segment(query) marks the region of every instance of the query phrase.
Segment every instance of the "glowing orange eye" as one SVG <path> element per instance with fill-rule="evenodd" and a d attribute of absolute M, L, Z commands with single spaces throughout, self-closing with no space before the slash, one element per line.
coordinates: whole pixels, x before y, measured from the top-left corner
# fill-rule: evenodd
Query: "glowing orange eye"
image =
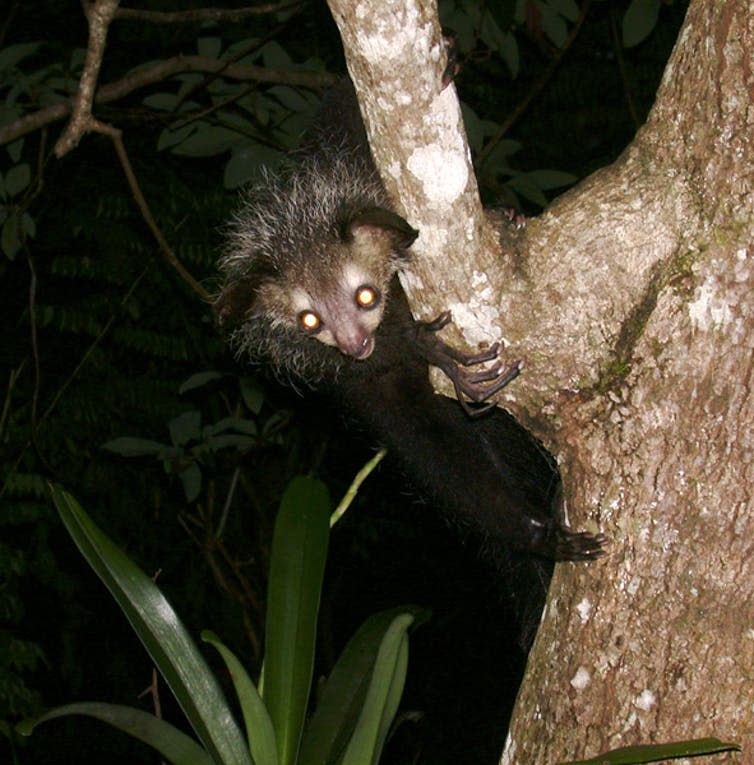
<path fill-rule="evenodd" d="M 367 309 L 375 308 L 379 301 L 379 292 L 374 288 L 368 285 L 362 285 L 355 291 L 355 299 L 356 303 L 360 308 Z"/>
<path fill-rule="evenodd" d="M 299 324 L 307 332 L 313 333 L 319 330 L 321 326 L 321 321 L 318 315 L 311 311 L 302 311 L 298 317 Z"/>

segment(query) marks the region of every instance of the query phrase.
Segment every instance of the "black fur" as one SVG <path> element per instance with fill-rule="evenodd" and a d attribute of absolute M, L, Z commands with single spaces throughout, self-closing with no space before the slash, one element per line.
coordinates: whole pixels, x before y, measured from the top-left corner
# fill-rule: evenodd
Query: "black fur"
<path fill-rule="evenodd" d="M 556 507 L 558 478 L 551 464 L 505 411 L 495 410 L 472 420 L 456 401 L 435 394 L 428 380 L 428 359 L 441 365 L 462 391 L 480 389 L 473 375 L 456 372 L 459 358 L 436 338 L 433 325 L 414 321 L 395 273 L 407 257 L 406 250 L 416 232 L 392 210 L 372 164 L 352 87 L 348 82 L 331 96 L 323 117 L 305 138 L 296 164 L 251 193 L 234 220 L 229 252 L 221 263 L 227 280 L 215 307 L 223 323 L 237 325 L 232 337 L 239 352 L 270 362 L 279 374 L 329 392 L 349 415 L 363 423 L 378 444 L 386 446 L 420 492 L 481 537 L 486 546 L 496 551 L 514 549 L 557 560 L 589 560 L 602 552 L 603 537 L 570 531 L 562 525 Z M 383 264 L 380 288 L 387 305 L 374 335 L 374 351 L 366 358 L 354 358 L 307 335 L 282 316 L 283 308 L 264 297 L 265 284 L 276 283 L 285 291 L 320 281 L 323 291 L 338 272 L 339 260 L 351 256 L 349 236 L 364 227 L 376 243 L 379 257 Z M 491 379 L 505 385 L 497 369 Z"/>

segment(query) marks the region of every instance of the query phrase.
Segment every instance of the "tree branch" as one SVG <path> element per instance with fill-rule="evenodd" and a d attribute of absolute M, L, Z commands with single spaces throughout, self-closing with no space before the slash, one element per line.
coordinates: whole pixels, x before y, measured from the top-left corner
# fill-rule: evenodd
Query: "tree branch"
<path fill-rule="evenodd" d="M 78 91 L 73 103 L 72 117 L 66 129 L 58 140 L 54 148 L 55 157 L 60 158 L 77 145 L 83 135 L 89 128 L 95 90 L 105 48 L 108 29 L 120 0 L 97 0 L 91 3 L 85 0 L 84 8 L 89 24 L 89 39 L 84 67 L 79 82 Z"/>
<path fill-rule="evenodd" d="M 141 67 L 117 81 L 100 87 L 95 93 L 94 104 L 110 103 L 128 95 L 135 90 L 160 82 L 182 72 L 203 72 L 222 75 L 231 79 L 272 84 L 284 84 L 319 89 L 332 85 L 337 77 L 327 73 L 281 70 L 246 64 L 228 64 L 224 61 L 196 55 L 198 56 L 177 56 L 147 67 Z M 73 110 L 74 98 L 66 102 L 57 104 L 25 116 L 0 128 L 0 146 L 47 125 L 65 118 Z"/>
<path fill-rule="evenodd" d="M 306 3 L 302 0 L 294 0 L 289 2 L 271 3 L 246 8 L 232 9 L 208 8 L 174 12 L 167 12 L 149 11 L 137 9 L 118 9 L 114 18 L 121 20 L 136 20 L 162 24 L 193 23 L 210 21 L 239 22 L 245 22 L 251 17 L 276 13 L 303 7 Z"/>

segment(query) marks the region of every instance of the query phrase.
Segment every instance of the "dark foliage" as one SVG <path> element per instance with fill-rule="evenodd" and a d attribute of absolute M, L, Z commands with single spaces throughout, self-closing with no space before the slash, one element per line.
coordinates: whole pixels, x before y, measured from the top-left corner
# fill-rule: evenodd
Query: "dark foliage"
<path fill-rule="evenodd" d="M 194 631 L 210 626 L 256 669 L 272 513 L 290 475 L 316 470 L 338 495 L 369 454 L 368 446 L 349 439 L 318 401 L 286 392 L 233 362 L 214 328 L 207 305 L 183 283 L 161 255 L 135 204 L 108 138 L 90 134 L 62 161 L 50 154 L 63 123 L 56 123 L 1 148 L 3 252 L 0 256 L 4 403 L 0 428 L 0 760 L 24 765 L 100 761 L 157 763 L 154 752 L 94 722 L 77 718 L 49 723 L 26 742 L 12 734 L 11 724 L 40 708 L 75 700 L 106 700 L 151 708 L 151 698 L 136 699 L 152 680 L 149 660 L 105 591 L 80 559 L 46 498 L 46 479 L 62 482 L 145 570 L 159 572 L 161 585 Z M 519 620 L 501 574 L 441 523 L 385 465 L 363 491 L 333 542 L 322 622 L 322 673 L 363 617 L 377 609 L 411 601 L 431 607 L 435 617 L 413 636 L 403 720 L 385 756 L 388 763 L 494 763 L 523 667 Z M 502 57 L 475 38 L 471 24 L 459 29 L 464 65 L 457 86 L 471 110 L 468 123 L 476 151 L 494 131 L 479 120 L 502 122 L 551 68 L 545 85 L 506 138 L 479 168 L 484 196 L 490 204 L 515 203 L 532 213 L 565 178 L 540 171 L 556 169 L 580 178 L 617 157 L 637 128 L 627 107 L 627 92 L 641 121 L 646 115 L 686 6 L 680 1 L 662 8 L 657 27 L 641 46 L 620 52 L 625 75 L 621 76 L 613 34 L 629 2 L 594 3 L 576 40 L 554 69 L 555 46 L 535 23 L 514 25 L 521 72 L 514 80 Z M 291 146 L 317 103 L 316 91 L 218 79 L 194 72 L 98 107 L 96 116 L 122 129 L 131 161 L 154 217 L 184 266 L 212 292 L 224 224 L 237 193 L 225 187 Z M 259 15 L 242 24 L 167 24 L 119 20 L 111 30 L 100 81 L 112 83 L 143 62 L 179 54 L 244 49 L 256 64 L 317 72 L 342 72 L 338 38 L 322 2 L 283 14 Z M 87 32 L 79 4 L 37 0 L 0 10 L 0 126 L 55 101 L 74 88 Z M 121 437 L 148 439 L 164 446 L 130 457 L 102 446 Z M 9 64 L 6 46 L 39 43 Z M 186 9 L 187 3 L 143 2 L 149 10 Z M 502 2 L 495 18 L 511 24 L 513 2 Z M 162 696 L 165 717 L 181 720 L 166 691 Z M 464 24 L 461 3 L 448 9 L 449 23 Z M 189 389 L 180 392 L 184 382 L 205 371 L 216 371 Z"/>

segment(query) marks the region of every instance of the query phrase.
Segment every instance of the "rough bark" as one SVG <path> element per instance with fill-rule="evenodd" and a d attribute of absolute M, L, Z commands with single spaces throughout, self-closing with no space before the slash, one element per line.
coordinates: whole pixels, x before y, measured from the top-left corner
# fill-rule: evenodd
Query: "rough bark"
<path fill-rule="evenodd" d="M 447 308 L 454 309 L 470 345 L 499 338 L 504 326 L 486 312 L 496 301 L 474 299 L 481 291 L 492 297 L 485 269 L 477 264 L 500 253 L 495 231 L 484 216 L 463 128 L 460 106 L 452 83 L 443 89 L 442 83 L 446 57 L 434 0 L 394 0 L 359 2 L 352 0 L 328 0 L 341 33 L 351 78 L 355 81 L 373 154 L 386 186 L 406 216 L 421 233 L 411 250 L 417 255 L 410 270 L 401 275 L 416 316 L 427 318 Z"/>
<path fill-rule="evenodd" d="M 510 734 L 504 762 L 537 762 L 597 753 L 610 747 L 715 735 L 744 745 L 743 762 L 753 762 L 754 575 L 751 560 L 754 519 L 752 500 L 752 374 L 754 257 L 753 72 L 754 19 L 750 2 L 692 3 L 648 122 L 620 161 L 556 206 L 541 225 L 576 208 L 613 225 L 613 234 L 579 239 L 584 269 L 567 282 L 586 304 L 572 338 L 590 360 L 589 327 L 606 333 L 595 354 L 603 357 L 574 392 L 560 396 L 556 434 L 572 506 L 591 509 L 613 541 L 611 558 L 588 569 L 559 568 Z"/>
<path fill-rule="evenodd" d="M 693 0 L 648 121 L 620 159 L 563 197 L 500 252 L 474 199 L 475 189 L 450 172 L 453 193 L 442 194 L 416 177 L 410 161 L 426 142 L 450 152 L 449 169 L 464 152 L 447 133 L 456 130 L 451 91 L 438 92 L 437 32 L 430 3 L 331 0 L 363 106 L 377 160 L 389 187 L 422 233 L 408 285 L 413 307 L 425 314 L 451 306 L 468 342 L 504 335 L 510 356 L 527 360 L 525 375 L 506 391 L 505 404 L 544 439 L 561 461 L 571 526 L 603 530 L 612 540 L 610 557 L 596 563 L 558 565 L 509 736 L 504 763 L 543 763 L 596 754 L 611 747 L 715 735 L 744 745 L 743 762 L 754 762 L 754 680 L 754 573 L 751 561 L 754 542 L 752 352 L 754 339 L 754 8 L 749 0 L 715 3 Z"/>

